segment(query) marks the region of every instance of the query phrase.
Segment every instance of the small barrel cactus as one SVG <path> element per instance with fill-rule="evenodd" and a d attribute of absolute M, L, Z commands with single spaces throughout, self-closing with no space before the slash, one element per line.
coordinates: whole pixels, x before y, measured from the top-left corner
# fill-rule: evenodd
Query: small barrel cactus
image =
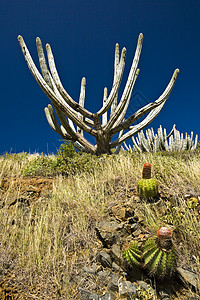
<path fill-rule="evenodd" d="M 151 198 L 156 197 L 156 196 L 158 193 L 158 185 L 156 180 L 152 178 L 151 177 L 151 164 L 149 163 L 145 163 L 143 167 L 142 177 L 143 178 L 138 181 L 137 189 L 140 196 L 141 197 L 147 198 Z"/>
<path fill-rule="evenodd" d="M 129 244 L 126 244 L 122 253 L 123 259 L 131 266 L 139 266 L 141 263 L 141 259 L 142 253 L 139 249 L 138 243 L 133 241 Z"/>
<path fill-rule="evenodd" d="M 174 246 L 172 242 L 172 233 L 170 229 L 166 227 L 160 227 L 157 234 L 157 237 L 154 237 L 147 240 L 142 250 L 143 252 L 143 263 L 144 261 L 143 267 L 148 270 L 151 275 L 155 275 L 157 278 L 161 278 L 172 275 L 176 268 L 177 262 L 177 255 Z"/>

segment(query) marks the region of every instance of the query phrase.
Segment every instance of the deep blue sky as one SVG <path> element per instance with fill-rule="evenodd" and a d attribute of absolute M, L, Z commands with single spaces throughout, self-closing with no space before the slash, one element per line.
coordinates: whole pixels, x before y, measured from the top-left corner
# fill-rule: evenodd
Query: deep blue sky
<path fill-rule="evenodd" d="M 86 108 L 94 112 L 101 107 L 103 92 L 105 85 L 110 91 L 113 75 L 114 46 L 117 41 L 120 45 L 120 49 L 125 46 L 127 50 L 127 54 L 124 79 L 126 79 L 135 50 L 138 36 L 141 31 L 144 35 L 143 48 L 139 65 L 141 71 L 135 86 L 134 93 L 139 93 L 148 102 L 154 101 L 164 90 L 176 68 L 181 70 L 171 95 L 160 114 L 150 125 L 156 130 L 160 124 L 170 131 L 174 123 L 179 131 L 186 133 L 192 131 L 200 135 L 200 117 L 199 113 L 200 105 L 200 0 L 84 0 L 33 0 L 0 0 L 0 36 L 1 40 L 0 55 L 1 73 L 0 71 L 1 93 L 0 126 L 0 154 L 7 152 L 35 151 L 42 152 L 55 152 L 60 144 L 60 136 L 49 127 L 43 109 L 50 101 L 40 88 L 32 76 L 26 64 L 17 40 L 18 34 L 22 35 L 35 61 L 38 65 L 35 39 L 38 35 L 42 39 L 43 45 L 49 42 L 53 50 L 57 67 L 62 81 L 69 94 L 78 101 L 81 77 L 85 76 L 87 80 L 86 93 Z M 132 99 L 131 109 L 137 109 L 137 96 Z"/>

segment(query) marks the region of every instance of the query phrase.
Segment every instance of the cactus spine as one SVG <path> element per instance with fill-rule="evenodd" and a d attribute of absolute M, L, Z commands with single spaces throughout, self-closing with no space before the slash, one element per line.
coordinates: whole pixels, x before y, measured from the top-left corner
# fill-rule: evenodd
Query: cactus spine
<path fill-rule="evenodd" d="M 154 237 L 147 240 L 142 250 L 143 252 L 143 263 L 144 261 L 143 267 L 148 270 L 151 275 L 155 275 L 156 277 L 161 278 L 172 275 L 176 268 L 177 262 L 177 255 L 174 246 L 172 242 L 172 235 L 171 230 L 166 227 L 161 227 L 158 231 L 157 237 Z"/>
<path fill-rule="evenodd" d="M 131 242 L 131 243 L 126 245 L 124 248 L 125 248 L 122 254 L 123 258 L 129 265 L 134 266 L 139 266 L 141 263 L 141 259 L 142 253 L 139 249 L 138 243 L 136 242 Z"/>
<path fill-rule="evenodd" d="M 143 167 L 142 177 L 143 178 L 138 181 L 138 183 L 137 187 L 140 197 L 148 198 L 152 198 L 156 196 L 158 193 L 158 185 L 156 180 L 152 178 L 151 177 L 151 164 L 147 163 L 145 163 Z"/>

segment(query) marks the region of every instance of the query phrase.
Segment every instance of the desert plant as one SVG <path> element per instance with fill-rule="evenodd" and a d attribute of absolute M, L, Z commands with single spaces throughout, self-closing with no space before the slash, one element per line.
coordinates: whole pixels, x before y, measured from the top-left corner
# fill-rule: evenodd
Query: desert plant
<path fill-rule="evenodd" d="M 142 250 L 143 252 L 143 268 L 147 269 L 151 275 L 155 275 L 156 277 L 161 278 L 172 275 L 176 268 L 177 262 L 177 254 L 174 246 L 172 240 L 172 233 L 170 229 L 166 227 L 160 227 L 157 234 L 157 237 L 153 237 L 148 239 L 145 244 Z"/>
<path fill-rule="evenodd" d="M 132 241 L 130 244 L 126 244 L 122 253 L 123 258 L 125 262 L 126 262 L 131 266 L 144 267 L 142 268 L 147 269 L 150 275 L 154 275 L 158 278 L 163 278 L 167 276 L 171 276 L 175 270 L 177 265 L 177 254 L 174 246 L 172 240 L 172 233 L 170 229 L 166 227 L 161 226 L 158 231 L 156 236 L 149 238 L 145 243 L 140 249 L 138 244 L 136 241 Z"/>
<path fill-rule="evenodd" d="M 141 197 L 147 198 L 151 198 L 155 197 L 158 193 L 158 186 L 157 181 L 153 178 L 151 178 L 151 164 L 149 163 L 145 163 L 143 167 L 142 177 L 143 178 L 139 180 L 137 185 L 137 189 L 140 196 Z"/>
<path fill-rule="evenodd" d="M 195 136 L 195 140 L 193 140 L 193 132 L 189 135 L 185 132 L 185 136 L 176 129 L 174 124 L 173 128 L 169 134 L 167 136 L 166 131 L 166 129 L 163 130 L 161 124 L 157 131 L 157 134 L 154 134 L 154 132 L 153 128 L 146 130 L 146 138 L 142 129 L 139 133 L 138 131 L 138 135 L 136 138 L 132 137 L 133 146 L 129 145 L 128 147 L 126 143 L 124 143 L 126 149 L 131 151 L 136 151 L 140 153 L 143 152 L 147 152 L 170 151 L 179 151 L 194 150 L 197 148 L 198 140 L 198 135 Z"/>
<path fill-rule="evenodd" d="M 132 242 L 125 245 L 122 254 L 124 261 L 125 261 L 131 266 L 140 266 L 141 264 L 141 257 L 142 253 L 141 250 L 140 250 L 137 242 L 133 242 L 132 240 Z"/>
<path fill-rule="evenodd" d="M 115 53 L 114 74 L 113 85 L 109 97 L 107 94 L 107 88 L 104 89 L 103 104 L 102 108 L 96 113 L 92 113 L 84 108 L 86 80 L 83 76 L 81 87 L 79 102 L 74 101 L 64 88 L 60 80 L 55 64 L 53 55 L 49 44 L 46 45 L 49 67 L 48 69 L 40 37 L 36 41 L 41 71 L 40 73 L 34 63 L 23 39 L 19 34 L 18 39 L 26 61 L 31 72 L 42 89 L 50 99 L 61 123 L 60 127 L 58 123 L 53 109 L 50 104 L 45 109 L 45 113 L 48 121 L 52 129 L 61 135 L 61 137 L 72 142 L 78 149 L 98 155 L 105 153 L 110 154 L 112 153 L 111 149 L 117 147 L 116 152 L 118 152 L 121 144 L 153 121 L 160 112 L 171 92 L 180 70 L 176 69 L 168 85 L 162 95 L 156 101 L 144 106 L 126 120 L 124 118 L 129 105 L 133 88 L 139 73 L 138 65 L 143 41 L 143 34 L 140 34 L 135 54 L 128 78 L 123 92 L 120 101 L 118 101 L 118 94 L 124 68 L 125 64 L 126 51 L 123 47 L 120 58 L 119 44 L 116 44 Z M 83 131 L 96 138 L 96 146 L 92 145 L 83 135 Z M 144 120 L 130 128 L 132 124 L 146 113 L 148 113 Z M 107 119 L 107 112 L 111 108 L 109 120 Z M 126 132 L 123 130 L 129 130 Z"/>
<path fill-rule="evenodd" d="M 101 163 L 96 156 L 89 154 L 91 153 L 76 152 L 71 144 L 65 143 L 60 146 L 57 152 L 57 154 L 51 157 L 47 156 L 42 153 L 40 156 L 36 156 L 29 164 L 27 164 L 23 170 L 23 176 L 55 176 L 60 174 L 65 176 L 78 174 L 83 173 L 92 173 L 97 166 Z"/>

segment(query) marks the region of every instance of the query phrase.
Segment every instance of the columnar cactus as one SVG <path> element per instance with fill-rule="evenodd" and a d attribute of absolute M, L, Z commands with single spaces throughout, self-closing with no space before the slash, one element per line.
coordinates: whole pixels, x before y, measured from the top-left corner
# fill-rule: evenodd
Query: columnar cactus
<path fill-rule="evenodd" d="M 166 227 L 160 227 L 157 234 L 157 237 L 154 237 L 147 240 L 142 250 L 143 252 L 143 268 L 147 269 L 149 271 L 150 275 L 154 275 L 159 278 L 162 278 L 167 276 L 171 276 L 175 270 L 177 265 L 177 256 L 176 251 L 172 242 L 172 233 L 170 229 Z"/>
<path fill-rule="evenodd" d="M 179 151 L 194 150 L 197 148 L 198 140 L 198 135 L 196 135 L 194 141 L 193 138 L 193 133 L 192 131 L 190 135 L 186 133 L 185 132 L 185 136 L 176 129 L 174 124 L 173 128 L 169 134 L 167 136 L 166 131 L 166 129 L 163 130 L 161 125 L 157 130 L 157 134 L 154 134 L 154 132 L 153 128 L 146 130 L 146 138 L 143 130 L 139 132 L 138 133 L 136 137 L 137 138 L 132 137 L 133 146 L 131 148 L 131 145 L 127 146 L 125 142 L 124 144 L 126 149 L 132 152 L 132 151 L 136 151 L 140 153 L 145 152 L 155 152 L 153 153 L 160 151 Z"/>
<path fill-rule="evenodd" d="M 137 187 L 138 191 L 140 197 L 148 198 L 152 198 L 157 196 L 156 195 L 158 194 L 158 185 L 156 180 L 152 178 L 151 177 L 151 164 L 149 163 L 145 163 L 143 167 L 142 177 L 143 178 L 139 180 L 138 183 Z"/>
<path fill-rule="evenodd" d="M 142 47 L 143 38 L 143 34 L 139 34 L 137 46 L 128 78 L 123 93 L 121 93 L 121 98 L 118 102 L 119 90 L 125 65 L 126 49 L 123 48 L 120 57 L 119 44 L 116 44 L 115 52 L 113 85 L 108 96 L 107 88 L 104 89 L 103 104 L 101 109 L 95 113 L 93 113 L 84 108 L 86 83 L 85 77 L 82 78 L 80 93 L 79 102 L 74 101 L 64 88 L 58 73 L 51 48 L 49 44 L 46 45 L 48 64 L 47 64 L 40 38 L 36 39 L 37 48 L 41 72 L 39 72 L 22 37 L 19 34 L 18 39 L 27 64 L 32 74 L 42 89 L 52 102 L 53 107 L 49 104 L 45 109 L 45 114 L 51 128 L 59 134 L 63 138 L 72 142 L 79 150 L 89 152 L 98 155 L 105 153 L 112 154 L 111 148 L 116 148 L 116 154 L 119 150 L 121 144 L 148 125 L 157 117 L 168 98 L 176 81 L 179 71 L 180 70 L 176 69 L 168 85 L 162 95 L 156 101 L 144 106 L 126 120 L 125 117 L 129 104 L 134 85 L 139 74 L 138 65 Z M 84 132 L 88 133 L 96 139 L 96 145 L 94 145 L 84 137 Z M 131 125 L 146 113 L 148 113 L 146 117 L 138 124 L 131 127 Z M 110 108 L 110 118 L 107 118 L 107 114 Z M 60 121 L 60 125 L 57 120 L 55 113 Z"/>

